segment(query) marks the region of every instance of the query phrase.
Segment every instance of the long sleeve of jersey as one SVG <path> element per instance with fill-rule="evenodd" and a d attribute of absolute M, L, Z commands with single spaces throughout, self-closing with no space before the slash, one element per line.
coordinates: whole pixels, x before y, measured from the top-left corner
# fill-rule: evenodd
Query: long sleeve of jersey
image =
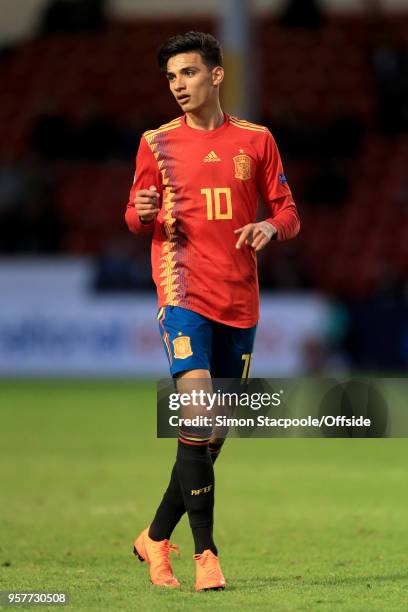
<path fill-rule="evenodd" d="M 156 160 L 151 150 L 146 141 L 144 136 L 142 136 L 136 158 L 136 168 L 133 185 L 130 191 L 129 199 L 126 210 L 125 219 L 130 231 L 136 234 L 148 234 L 152 232 L 155 223 L 154 219 L 151 223 L 142 223 L 140 218 L 136 211 L 134 204 L 135 195 L 138 190 L 147 189 L 152 185 L 156 186 L 158 192 L 161 193 L 162 185 L 162 177 Z"/>
<path fill-rule="evenodd" d="M 300 229 L 300 222 L 298 212 L 285 176 L 281 160 L 277 146 L 270 132 L 267 132 L 265 142 L 264 150 L 261 162 L 258 169 L 257 181 L 259 190 L 265 203 L 271 214 L 266 220 L 274 226 L 277 230 L 277 240 L 287 240 L 295 237 L 298 233 Z"/>

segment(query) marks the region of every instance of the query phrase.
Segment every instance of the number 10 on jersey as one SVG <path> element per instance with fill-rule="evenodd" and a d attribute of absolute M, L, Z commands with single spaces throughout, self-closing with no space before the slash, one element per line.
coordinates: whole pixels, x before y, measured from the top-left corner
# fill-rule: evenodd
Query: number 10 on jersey
<path fill-rule="evenodd" d="M 232 219 L 232 213 L 231 188 L 203 188 L 200 193 L 206 196 L 207 216 L 208 220 L 219 220 Z"/>

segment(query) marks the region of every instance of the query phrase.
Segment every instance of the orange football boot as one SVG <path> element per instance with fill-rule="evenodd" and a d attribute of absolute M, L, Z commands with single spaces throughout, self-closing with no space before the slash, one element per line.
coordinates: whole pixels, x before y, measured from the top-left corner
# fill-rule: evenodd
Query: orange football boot
<path fill-rule="evenodd" d="M 159 586 L 163 586 L 173 588 L 181 586 L 179 582 L 174 575 L 169 560 L 169 555 L 171 550 L 179 554 L 178 546 L 171 544 L 167 538 L 158 542 L 151 539 L 148 534 L 149 528 L 143 530 L 134 543 L 133 553 L 141 562 L 146 561 L 149 566 L 150 579 L 153 584 Z"/>
<path fill-rule="evenodd" d="M 226 582 L 219 564 L 218 558 L 210 549 L 206 549 L 203 553 L 194 555 L 193 557 L 196 562 L 196 591 L 217 590 L 223 590 L 226 586 Z"/>

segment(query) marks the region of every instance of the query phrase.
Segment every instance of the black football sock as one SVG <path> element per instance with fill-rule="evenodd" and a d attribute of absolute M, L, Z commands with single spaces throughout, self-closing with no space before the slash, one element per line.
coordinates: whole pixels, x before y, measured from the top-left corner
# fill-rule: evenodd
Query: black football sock
<path fill-rule="evenodd" d="M 214 473 L 212 461 L 208 449 L 208 440 L 191 444 L 179 440 L 176 466 L 185 506 L 192 531 L 195 545 L 195 554 L 201 554 L 204 550 L 209 549 L 217 556 L 217 549 L 213 540 L 214 486 Z"/>
<path fill-rule="evenodd" d="M 217 438 L 212 441 L 209 442 L 209 451 L 212 462 L 214 464 L 218 457 L 221 451 L 223 445 L 225 441 L 225 438 Z"/>
<path fill-rule="evenodd" d="M 212 526 L 210 530 L 208 527 L 196 527 L 192 529 L 195 547 L 195 554 L 202 554 L 205 550 L 210 549 L 215 555 L 219 555 L 217 549 L 213 540 Z"/>
<path fill-rule="evenodd" d="M 156 541 L 160 541 L 164 539 L 169 539 L 174 529 L 185 512 L 185 506 L 177 474 L 176 463 L 173 467 L 169 484 L 149 529 L 149 537 Z"/>
<path fill-rule="evenodd" d="M 164 539 L 169 539 L 176 526 L 186 511 L 176 470 L 176 465 L 174 465 L 168 487 L 158 508 L 149 529 L 149 537 L 156 541 L 160 541 Z M 226 439 L 217 439 L 209 443 L 209 450 L 212 463 L 214 464 Z M 202 540 L 203 537 L 200 531 L 197 537 Z M 214 543 L 211 544 L 215 548 Z"/>

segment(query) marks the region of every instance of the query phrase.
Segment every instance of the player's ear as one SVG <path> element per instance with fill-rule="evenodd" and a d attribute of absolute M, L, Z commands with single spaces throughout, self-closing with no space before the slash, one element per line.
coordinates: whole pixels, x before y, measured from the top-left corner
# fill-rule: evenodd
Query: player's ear
<path fill-rule="evenodd" d="M 217 86 L 221 84 L 224 78 L 224 69 L 220 66 L 218 66 L 212 69 L 212 79 L 213 85 Z"/>

